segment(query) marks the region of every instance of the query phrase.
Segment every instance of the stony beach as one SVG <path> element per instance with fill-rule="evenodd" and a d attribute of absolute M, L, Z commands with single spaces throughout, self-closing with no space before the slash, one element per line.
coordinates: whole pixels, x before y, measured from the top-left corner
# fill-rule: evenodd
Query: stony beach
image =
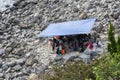
<path fill-rule="evenodd" d="M 5 4 L 7 9 L 5 10 L 0 11 L 0 80 L 24 80 L 28 79 L 32 77 L 33 79 L 37 77 L 40 73 L 47 69 L 49 65 L 53 62 L 55 62 L 56 56 L 55 54 L 51 54 L 49 50 L 50 50 L 48 46 L 47 40 L 44 38 L 38 38 L 37 35 L 43 30 L 51 23 L 63 22 L 64 21 L 78 20 L 90 18 L 97 18 L 94 27 L 92 31 L 96 31 L 101 37 L 103 44 L 106 44 L 107 38 L 108 21 L 111 21 L 115 27 L 116 33 L 116 34 L 120 34 L 120 1 L 118 0 L 14 0 L 13 6 L 9 7 L 10 5 Z"/>

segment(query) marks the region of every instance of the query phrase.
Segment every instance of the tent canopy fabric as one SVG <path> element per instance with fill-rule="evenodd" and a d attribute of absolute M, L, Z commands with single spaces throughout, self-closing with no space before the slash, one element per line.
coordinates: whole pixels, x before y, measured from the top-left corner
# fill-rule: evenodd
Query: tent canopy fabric
<path fill-rule="evenodd" d="M 51 24 L 44 30 L 38 35 L 38 37 L 42 37 L 57 36 L 69 35 L 80 34 L 86 34 L 90 33 L 91 30 L 93 26 L 96 19 L 94 18 L 90 18 L 92 19 L 79 20 L 75 21 L 71 21 L 59 23 L 55 23 Z"/>

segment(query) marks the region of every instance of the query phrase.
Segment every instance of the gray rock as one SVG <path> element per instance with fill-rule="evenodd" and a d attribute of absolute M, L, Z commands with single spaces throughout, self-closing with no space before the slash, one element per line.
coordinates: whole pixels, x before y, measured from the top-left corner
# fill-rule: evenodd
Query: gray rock
<path fill-rule="evenodd" d="M 87 13 L 83 12 L 78 16 L 83 19 L 87 18 Z"/>
<path fill-rule="evenodd" d="M 29 73 L 31 73 L 31 68 L 29 67 L 26 68 L 25 66 L 25 70 L 27 71 L 27 75 Z"/>
<path fill-rule="evenodd" d="M 4 74 L 2 73 L 0 73 L 0 78 L 3 78 L 4 76 Z"/>
<path fill-rule="evenodd" d="M 0 37 L 0 43 L 3 43 L 1 42 L 5 39 L 1 37 Z"/>
<path fill-rule="evenodd" d="M 35 3 L 35 4 L 39 1 L 37 0 L 27 0 L 24 2 L 31 3 Z"/>
<path fill-rule="evenodd" d="M 34 63 L 35 62 L 31 59 L 28 59 L 26 62 L 27 67 L 28 66 L 32 66 Z"/>
<path fill-rule="evenodd" d="M 5 72 L 5 73 L 9 73 L 11 71 L 11 67 L 9 67 Z"/>
<path fill-rule="evenodd" d="M 65 0 L 67 1 L 63 1 L 66 2 L 68 4 L 73 3 L 73 0 Z"/>
<path fill-rule="evenodd" d="M 0 28 L 0 31 L 3 31 L 7 29 L 5 24 L 2 24 Z"/>
<path fill-rule="evenodd" d="M 4 31 L 0 31 L 0 35 L 3 35 Z"/>
<path fill-rule="evenodd" d="M 75 58 L 77 59 L 73 59 L 78 62 L 82 61 L 82 59 L 80 58 Z"/>
<path fill-rule="evenodd" d="M 21 46 L 24 47 L 28 44 L 25 42 L 21 42 Z"/>
<path fill-rule="evenodd" d="M 17 42 L 10 42 L 12 43 L 8 43 L 7 46 L 8 47 L 15 48 L 17 46 Z"/>
<path fill-rule="evenodd" d="M 55 58 L 56 63 L 57 61 L 61 61 L 63 58 L 60 56 L 59 56 Z"/>
<path fill-rule="evenodd" d="M 4 61 L 0 60 L 0 68 L 2 66 L 2 62 Z"/>
<path fill-rule="evenodd" d="M 11 80 L 12 78 L 12 73 L 8 73 L 6 74 L 5 75 L 5 79 L 7 80 Z"/>
<path fill-rule="evenodd" d="M 24 68 L 20 71 L 23 72 L 24 75 L 27 75 L 28 73 L 26 69 Z"/>
<path fill-rule="evenodd" d="M 20 48 L 16 50 L 15 54 L 19 56 L 22 56 L 24 53 L 24 49 Z"/>
<path fill-rule="evenodd" d="M 84 19 L 89 18 L 96 17 L 97 19 L 94 26 L 96 31 L 100 33 L 101 32 L 106 32 L 108 24 L 109 16 L 111 15 L 112 19 L 110 21 L 115 22 L 117 30 L 119 30 L 120 26 L 120 14 L 119 16 L 120 9 L 116 9 L 119 8 L 120 1 L 118 0 L 114 3 L 114 1 L 110 0 L 104 0 L 100 1 L 96 0 L 85 0 L 87 1 L 81 0 L 15 0 L 15 3 L 13 7 L 9 10 L 3 11 L 5 12 L 0 13 L 0 47 L 5 49 L 5 56 L 6 58 L 2 60 L 4 62 L 0 64 L 2 67 L 0 71 L 1 73 L 5 73 L 5 78 L 6 80 L 21 79 L 18 77 L 22 77 L 21 74 L 28 75 L 32 72 L 39 73 L 44 69 L 40 66 L 44 66 L 45 60 L 46 62 L 50 61 L 50 59 L 46 61 L 46 57 L 47 58 L 53 57 L 51 56 L 46 55 L 47 53 L 46 43 L 42 46 L 43 42 L 40 38 L 40 42 L 36 41 L 34 38 L 36 35 L 48 26 L 48 24 L 53 23 L 67 21 Z M 15 65 L 11 67 L 7 65 L 9 64 L 3 63 L 8 61 L 10 61 L 8 60 L 12 58 L 15 58 Z M 51 64 L 55 64 L 64 62 L 62 58 L 59 58 L 51 60 Z M 39 59 L 39 62 L 43 62 L 38 64 L 38 60 L 33 60 L 37 57 L 37 59 Z M 43 52 L 44 54 L 45 52 L 45 56 L 41 57 Z M 13 79 L 12 76 L 15 71 L 15 75 Z M 79 58 L 75 60 L 79 62 Z M 20 66 L 24 68 L 20 70 Z M 29 60 L 24 60 L 24 58 L 28 59 Z M 6 54 L 6 50 L 8 54 Z M 18 72 L 22 72 L 22 73 L 18 73 Z M 111 13 L 113 14 L 109 14 L 110 13 Z M 44 49 L 41 48 L 43 47 Z M 21 71 L 16 71 L 19 70 Z M 10 73 L 12 74 L 7 74 Z"/>
<path fill-rule="evenodd" d="M 26 55 L 25 53 L 25 57 L 27 57 L 27 58 L 31 56 L 31 53 L 27 53 Z"/>
<path fill-rule="evenodd" d="M 6 49 L 6 53 L 8 53 L 12 52 L 13 47 L 12 49 L 12 47 L 7 47 Z"/>
<path fill-rule="evenodd" d="M 0 73 L 2 73 L 2 71 L 4 70 L 0 69 Z"/>
<path fill-rule="evenodd" d="M 19 71 L 23 68 L 19 65 L 17 65 L 13 67 L 13 70 L 18 71 Z"/>
<path fill-rule="evenodd" d="M 38 80 L 38 75 L 37 75 L 33 73 L 29 75 L 28 80 Z"/>
<path fill-rule="evenodd" d="M 0 56 L 4 54 L 5 52 L 5 50 L 4 49 L 0 49 Z"/>
<path fill-rule="evenodd" d="M 20 22 L 21 21 L 17 18 L 15 18 L 14 20 L 13 18 L 12 25 L 14 26 L 19 24 Z"/>
<path fill-rule="evenodd" d="M 118 30 L 120 27 L 119 22 L 115 21 L 112 23 L 115 29 Z"/>
<path fill-rule="evenodd" d="M 7 8 L 10 8 L 10 5 L 8 4 L 4 6 Z"/>
<path fill-rule="evenodd" d="M 18 6 L 19 4 L 20 3 L 24 0 L 16 0 L 13 5 L 14 6 Z"/>
<path fill-rule="evenodd" d="M 21 3 L 17 3 L 20 8 L 24 8 L 27 4 L 27 2 L 23 1 L 19 2 Z M 15 5 L 15 4 L 14 3 L 14 5 Z"/>
<path fill-rule="evenodd" d="M 10 61 L 12 62 L 8 62 L 3 65 L 5 66 L 11 67 L 15 66 L 15 61 Z"/>
<path fill-rule="evenodd" d="M 25 63 L 26 59 L 24 58 L 16 60 L 16 64 L 23 65 Z"/>
<path fill-rule="evenodd" d="M 120 15 L 120 13 L 118 12 L 114 13 L 111 13 L 111 17 L 115 19 L 118 19 Z"/>
<path fill-rule="evenodd" d="M 3 70 L 7 70 L 8 69 L 8 65 L 4 64 L 3 63 L 2 68 Z"/>
<path fill-rule="evenodd" d="M 21 30 L 22 29 L 28 29 L 32 27 L 34 25 L 30 23 L 21 23 L 19 25 Z"/>
<path fill-rule="evenodd" d="M 79 9 L 75 7 L 76 8 L 73 8 L 74 13 L 75 12 L 78 12 L 79 10 Z"/>
<path fill-rule="evenodd" d="M 70 61 L 76 59 L 74 58 L 78 58 L 78 56 L 72 56 L 66 61 Z"/>
<path fill-rule="evenodd" d="M 19 77 L 12 79 L 14 80 L 27 80 L 27 76 L 21 76 Z"/>
<path fill-rule="evenodd" d="M 94 30 L 98 33 L 102 32 L 104 28 L 105 27 L 101 24 L 97 24 L 96 27 L 93 28 L 93 30 Z"/>
<path fill-rule="evenodd" d="M 6 37 L 4 37 L 8 40 L 13 37 L 10 35 L 6 35 Z"/>
<path fill-rule="evenodd" d="M 90 9 L 89 12 L 91 13 L 96 11 L 94 7 L 93 9 Z"/>
<path fill-rule="evenodd" d="M 41 67 L 37 67 L 39 68 L 35 68 L 35 73 L 39 74 L 45 70 L 45 68 Z"/>
<path fill-rule="evenodd" d="M 12 79 L 16 78 L 20 76 L 21 72 L 13 72 L 12 77 Z"/>
<path fill-rule="evenodd" d="M 4 80 L 4 78 L 0 78 L 0 80 Z"/>

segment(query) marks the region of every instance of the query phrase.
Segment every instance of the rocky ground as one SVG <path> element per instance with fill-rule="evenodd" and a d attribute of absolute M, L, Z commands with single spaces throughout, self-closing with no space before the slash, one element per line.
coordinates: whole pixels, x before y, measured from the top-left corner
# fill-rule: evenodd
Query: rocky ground
<path fill-rule="evenodd" d="M 30 76 L 29 78 L 35 78 L 38 76 L 35 74 L 39 74 L 45 69 L 46 69 L 50 62 L 51 61 L 55 58 L 55 54 L 50 54 L 47 44 L 47 41 L 44 39 L 38 39 L 37 36 L 42 30 L 46 28 L 48 24 L 53 23 L 73 20 L 77 20 L 89 18 L 93 18 L 93 17 L 97 18 L 93 30 L 97 32 L 98 34 L 103 35 L 102 40 L 107 40 L 105 35 L 107 35 L 108 23 L 108 21 L 113 21 L 111 22 L 115 25 L 116 31 L 116 33 L 119 33 L 120 29 L 120 1 L 118 0 L 67 0 L 16 0 L 16 1 L 13 5 L 13 7 L 2 12 L 0 12 L 0 80 L 27 80 L 29 75 Z"/>

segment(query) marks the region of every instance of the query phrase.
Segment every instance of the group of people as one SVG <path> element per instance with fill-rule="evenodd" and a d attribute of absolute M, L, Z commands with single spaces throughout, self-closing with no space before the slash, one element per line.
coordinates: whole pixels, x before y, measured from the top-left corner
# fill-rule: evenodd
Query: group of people
<path fill-rule="evenodd" d="M 50 44 L 52 48 L 52 51 L 54 51 L 59 55 L 67 53 L 66 52 L 76 51 L 83 52 L 89 45 L 89 47 L 92 51 L 93 47 L 93 42 L 91 38 L 91 35 L 90 34 L 86 35 L 88 34 L 78 34 L 80 35 L 76 35 L 62 36 L 58 36 L 50 37 L 49 40 Z"/>

